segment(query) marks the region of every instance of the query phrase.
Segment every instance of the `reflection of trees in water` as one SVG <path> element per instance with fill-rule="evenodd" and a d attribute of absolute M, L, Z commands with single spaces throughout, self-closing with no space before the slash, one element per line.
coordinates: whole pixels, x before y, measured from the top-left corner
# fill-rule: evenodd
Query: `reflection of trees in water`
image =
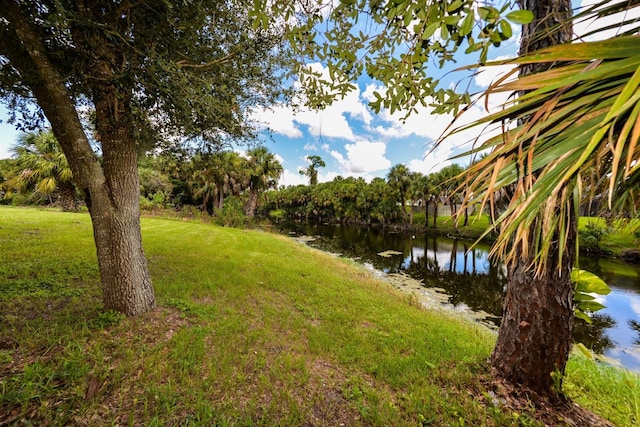
<path fill-rule="evenodd" d="M 473 310 L 478 311 L 482 310 L 498 317 L 497 324 L 502 313 L 502 303 L 506 278 L 502 276 L 500 269 L 490 264 L 487 273 L 478 273 L 476 267 L 480 252 L 475 250 L 468 250 L 469 246 L 464 243 L 453 240 L 447 267 L 439 265 L 438 258 L 435 254 L 439 253 L 438 239 L 431 238 L 426 241 L 424 256 L 416 259 L 407 267 L 406 272 L 413 277 L 422 280 L 425 286 L 443 288 L 450 296 L 449 302 L 455 305 L 464 304 Z M 464 264 L 460 266 L 457 264 L 460 258 Z M 481 259 L 485 258 L 483 251 Z"/>
<path fill-rule="evenodd" d="M 377 229 L 361 227 L 291 224 L 286 230 L 301 235 L 315 236 L 319 238 L 309 245 L 372 265 L 377 269 L 389 273 L 404 272 L 415 279 L 423 281 L 425 286 L 443 288 L 450 297 L 449 302 L 454 305 L 464 304 L 474 311 L 484 311 L 496 316 L 495 323 L 499 324 L 507 281 L 505 269 L 487 261 L 487 251 L 482 248 L 469 249 L 471 243 L 460 240 L 422 236 L 414 236 Z M 576 318 L 573 341 L 581 343 L 599 354 L 615 345 L 606 334 L 605 330 L 614 326 L 616 322 L 609 316 L 597 314 L 592 317 L 592 325 Z M 398 251 L 403 254 L 389 257 L 382 257 L 377 254 L 388 250 Z M 640 333 L 640 322 L 634 322 L 632 327 Z M 587 261 L 583 264 L 581 259 L 581 267 L 586 268 Z M 640 337 L 637 341 L 640 346 Z"/>
<path fill-rule="evenodd" d="M 601 314 L 593 314 L 591 317 L 593 323 L 589 324 L 585 321 L 580 319 L 576 319 L 573 332 L 573 341 L 577 343 L 581 343 L 596 353 L 602 354 L 606 350 L 614 347 L 614 342 L 605 334 L 605 329 L 614 327 L 616 323 L 614 319 L 607 315 Z"/>
<path fill-rule="evenodd" d="M 640 322 L 639 322 L 635 320 L 630 320 L 629 323 L 629 325 L 632 329 L 640 334 Z M 640 336 L 634 340 L 634 344 L 636 345 L 640 345 Z"/>

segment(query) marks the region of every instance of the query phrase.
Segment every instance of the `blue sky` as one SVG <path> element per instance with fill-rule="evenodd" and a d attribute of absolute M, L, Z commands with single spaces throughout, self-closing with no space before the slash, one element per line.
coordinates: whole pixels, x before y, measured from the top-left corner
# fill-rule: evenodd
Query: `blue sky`
<path fill-rule="evenodd" d="M 269 150 L 277 155 L 285 170 L 279 184 L 294 185 L 307 182 L 307 178 L 297 172 L 308 165 L 305 156 L 318 155 L 326 162 L 326 167 L 319 170 L 319 181 L 328 181 L 339 175 L 361 177 L 369 180 L 375 177 L 384 177 L 393 165 L 404 163 L 414 172 L 430 173 L 452 163 L 448 158 L 469 148 L 469 141 L 479 135 L 468 132 L 449 139 L 434 151 L 428 154 L 434 140 L 440 136 L 451 120 L 450 116 L 435 116 L 426 108 L 421 109 L 403 124 L 400 120 L 401 114 L 391 115 L 386 110 L 376 115 L 366 106 L 374 90 L 383 91 L 371 81 L 363 79 L 358 82 L 358 89 L 345 98 L 322 111 L 301 111 L 296 113 L 286 105 L 276 105 L 271 110 L 255 112 L 254 119 L 272 129 L 272 138 L 265 144 Z M 10 125 L 6 124 L 6 109 L 0 108 L 0 158 L 10 157 L 10 147 L 16 142 L 18 132 Z M 470 90 L 474 92 L 483 89 L 500 73 L 505 71 L 504 67 L 493 67 L 484 70 L 474 78 Z M 512 40 L 491 51 L 490 58 L 497 59 L 514 56 L 517 50 L 518 37 L 516 32 Z M 468 112 L 465 120 L 469 121 L 488 113 L 479 105 Z M 443 77 L 444 85 L 451 85 L 467 75 L 462 74 Z M 457 65 L 475 61 L 477 57 L 471 56 L 467 57 L 461 56 Z M 493 106 L 499 105 L 505 98 L 492 97 L 490 101 Z M 435 77 L 442 75 L 442 71 L 434 67 L 433 72 Z M 319 71 L 323 70 L 321 64 L 315 64 Z M 586 0 L 582 4 L 594 2 Z"/>

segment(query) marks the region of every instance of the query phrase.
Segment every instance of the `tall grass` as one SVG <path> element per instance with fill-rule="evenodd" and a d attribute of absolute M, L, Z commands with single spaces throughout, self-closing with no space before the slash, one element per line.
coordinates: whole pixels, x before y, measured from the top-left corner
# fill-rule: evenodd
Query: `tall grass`
<path fill-rule="evenodd" d="M 495 337 L 481 326 L 445 314 L 426 310 L 352 263 L 306 247 L 287 238 L 264 233 L 161 218 L 142 218 L 144 244 L 161 310 L 131 319 L 101 310 L 99 278 L 88 215 L 3 207 L 0 213 L 0 422 L 42 425 L 360 425 L 535 425 L 536 408 L 518 415 L 503 407 L 493 407 L 485 385 L 489 376 L 485 364 Z M 638 407 L 604 407 L 601 411 L 624 426 L 637 421 Z M 579 382 L 585 376 L 577 371 L 571 393 L 585 395 L 584 406 L 600 397 Z"/>

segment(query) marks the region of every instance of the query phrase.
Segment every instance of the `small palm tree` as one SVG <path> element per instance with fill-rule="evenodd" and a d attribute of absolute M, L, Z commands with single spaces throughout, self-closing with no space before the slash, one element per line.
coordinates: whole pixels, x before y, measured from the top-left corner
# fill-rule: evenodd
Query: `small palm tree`
<path fill-rule="evenodd" d="M 404 227 L 408 226 L 407 219 L 406 204 L 407 196 L 411 186 L 411 175 L 408 168 L 403 164 L 399 164 L 392 167 L 387 175 L 387 180 L 390 187 L 396 191 L 401 208 L 401 213 Z"/>
<path fill-rule="evenodd" d="M 15 156 L 13 176 L 8 179 L 7 185 L 8 189 L 7 194 L 13 191 L 24 193 L 29 192 L 36 196 L 46 196 L 51 204 L 56 193 L 59 197 L 64 211 L 74 211 L 78 209 L 75 186 L 72 181 L 73 176 L 67 160 L 51 130 L 34 133 L 25 133 L 20 136 L 18 142 L 12 149 Z"/>
<path fill-rule="evenodd" d="M 249 158 L 247 162 L 248 182 L 249 198 L 245 206 L 245 213 L 249 218 L 253 218 L 257 209 L 259 193 L 265 190 L 273 188 L 277 188 L 277 182 L 283 172 L 282 166 L 273 153 L 269 152 L 266 147 L 262 146 L 248 151 Z"/>

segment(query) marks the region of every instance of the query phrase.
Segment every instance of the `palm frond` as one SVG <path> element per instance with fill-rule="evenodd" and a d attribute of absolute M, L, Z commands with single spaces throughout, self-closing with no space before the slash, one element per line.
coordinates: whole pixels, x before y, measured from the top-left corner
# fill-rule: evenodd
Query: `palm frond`
<path fill-rule="evenodd" d="M 488 89 L 486 96 L 505 91 L 523 94 L 505 103 L 501 111 L 490 115 L 471 125 L 453 129 L 450 134 L 488 123 L 502 123 L 506 130 L 502 135 L 487 140 L 467 154 L 488 151 L 488 155 L 469 167 L 464 175 L 467 194 L 464 203 L 495 206 L 496 195 L 507 189 L 511 196 L 509 204 L 504 211 L 498 214 L 493 226 L 501 231 L 493 253 L 507 260 L 523 257 L 534 260 L 537 272 L 542 272 L 554 241 L 561 249 L 566 243 L 568 217 L 581 201 L 583 189 L 581 182 L 582 176 L 592 176 L 592 182 L 599 182 L 600 196 L 606 192 L 610 209 L 629 209 L 630 205 L 637 206 L 638 186 L 640 163 L 640 53 L 640 36 L 623 36 L 603 41 L 554 46 L 515 60 L 518 64 L 552 62 L 562 64 L 548 70 L 511 81 L 502 80 Z M 559 266 L 563 262 L 559 254 Z"/>

